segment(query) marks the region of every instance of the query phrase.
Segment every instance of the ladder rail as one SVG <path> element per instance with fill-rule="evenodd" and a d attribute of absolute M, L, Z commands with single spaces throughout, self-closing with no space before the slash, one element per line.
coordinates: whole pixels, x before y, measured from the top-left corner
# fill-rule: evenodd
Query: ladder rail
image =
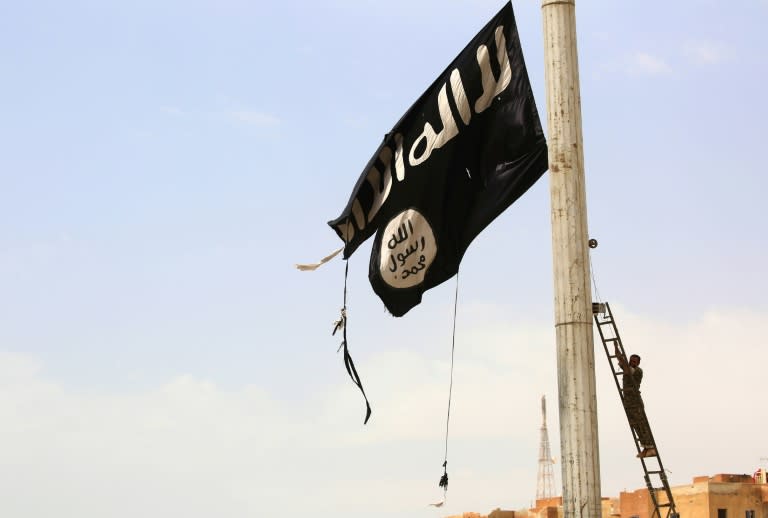
<path fill-rule="evenodd" d="M 632 415 L 627 405 L 623 383 L 618 376 L 624 376 L 625 372 L 622 366 L 627 364 L 626 353 L 614 318 L 609 303 L 593 305 L 593 316 L 614 380 L 615 385 L 625 412 L 637 452 L 641 453 L 639 433 L 636 429 L 638 425 L 643 426 L 656 451 L 655 458 L 659 469 L 649 469 L 648 461 L 650 457 L 639 456 L 644 473 L 644 478 L 654 509 L 651 518 L 676 518 L 678 515 L 671 490 L 656 442 L 643 406 L 640 422 L 636 421 L 637 415 Z M 656 486 L 651 479 L 652 475 L 658 477 L 661 486 Z M 603 304 L 606 309 L 602 313 L 596 309 Z M 667 508 L 666 516 L 662 517 L 661 508 Z M 607 334 L 603 327 L 610 327 L 611 335 Z M 613 344 L 614 350 L 609 350 L 609 344 Z M 660 501 L 666 496 L 666 502 Z M 614 361 L 618 364 L 618 371 Z M 628 382 L 633 383 L 628 377 Z"/>

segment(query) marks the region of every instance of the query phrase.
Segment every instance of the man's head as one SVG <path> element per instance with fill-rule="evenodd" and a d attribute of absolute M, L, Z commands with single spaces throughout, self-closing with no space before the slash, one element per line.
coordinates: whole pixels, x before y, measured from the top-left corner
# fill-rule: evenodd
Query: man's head
<path fill-rule="evenodd" d="M 641 359 L 639 355 L 635 354 L 630 355 L 629 364 L 632 367 L 638 367 Z"/>

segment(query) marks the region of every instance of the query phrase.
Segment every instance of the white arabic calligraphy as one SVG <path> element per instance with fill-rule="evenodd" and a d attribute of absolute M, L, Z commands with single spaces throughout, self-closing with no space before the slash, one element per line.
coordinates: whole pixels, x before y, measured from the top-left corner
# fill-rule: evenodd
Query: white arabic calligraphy
<path fill-rule="evenodd" d="M 373 220 L 389 197 L 394 180 L 401 182 L 406 179 L 406 157 L 409 168 L 417 167 L 427 161 L 435 150 L 440 149 L 459 134 L 463 128 L 471 125 L 472 113 L 479 114 L 486 110 L 510 84 L 512 76 L 503 24 L 493 30 L 496 49 L 495 61 L 498 68 L 498 77 L 494 73 L 491 61 L 491 54 L 487 45 L 482 44 L 477 47 L 475 58 L 476 66 L 452 70 L 447 81 L 441 86 L 437 96 L 437 118 L 430 117 L 433 123 L 439 121 L 441 130 L 436 131 L 431 122 L 425 122 L 421 133 L 411 142 L 405 142 L 402 134 L 396 133 L 391 141 L 383 144 L 376 159 L 366 173 L 364 186 L 372 192 L 371 201 L 366 211 L 359 196 L 353 200 L 350 214 L 335 225 L 345 241 L 352 242 L 357 231 L 363 231 Z M 467 95 L 461 75 L 473 81 L 481 80 L 482 92 L 473 105 Z M 460 126 L 454 114 L 455 109 L 464 126 Z M 449 101 L 449 91 L 453 99 L 454 109 Z"/>
<path fill-rule="evenodd" d="M 394 218 L 388 223 L 381 239 L 380 248 L 380 259 L 379 263 L 381 276 L 387 284 L 395 288 L 407 288 L 420 284 L 424 279 L 428 268 L 436 256 L 437 246 L 432 229 L 426 219 L 416 209 L 408 209 Z"/>

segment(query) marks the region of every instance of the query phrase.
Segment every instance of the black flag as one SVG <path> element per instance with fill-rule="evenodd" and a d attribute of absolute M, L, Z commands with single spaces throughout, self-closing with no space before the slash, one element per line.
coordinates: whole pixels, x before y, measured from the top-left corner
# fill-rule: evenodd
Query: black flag
<path fill-rule="evenodd" d="M 329 224 L 345 242 L 344 257 L 348 259 L 360 244 L 376 232 L 369 268 L 369 277 L 373 288 L 393 315 L 401 316 L 420 302 L 423 292 L 443 282 L 455 274 L 468 245 L 494 219 L 527 190 L 547 170 L 547 148 L 524 62 L 512 9 L 509 2 L 476 36 L 414 104 L 388 134 L 363 171 L 342 214 Z"/>

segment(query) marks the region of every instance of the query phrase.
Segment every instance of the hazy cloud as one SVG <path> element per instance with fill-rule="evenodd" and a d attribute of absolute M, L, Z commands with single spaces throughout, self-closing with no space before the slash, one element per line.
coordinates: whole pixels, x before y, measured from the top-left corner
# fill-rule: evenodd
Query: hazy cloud
<path fill-rule="evenodd" d="M 643 52 L 637 52 L 630 57 L 627 69 L 630 74 L 637 75 L 649 75 L 653 76 L 669 74 L 672 69 L 662 58 Z"/>
<path fill-rule="evenodd" d="M 240 110 L 236 111 L 232 111 L 229 115 L 236 121 L 261 127 L 272 127 L 280 124 L 281 123 L 280 119 L 273 115 L 267 113 L 248 110 Z"/>
<path fill-rule="evenodd" d="M 717 43 L 706 41 L 689 41 L 684 44 L 683 52 L 686 58 L 691 62 L 698 65 L 710 65 L 722 63 L 727 59 L 727 53 L 723 47 Z"/>
<path fill-rule="evenodd" d="M 0 497 L 7 515 L 34 518 L 54 515 L 132 517 L 153 509 L 153 515 L 213 516 L 392 516 L 435 517 L 427 504 L 443 497 L 437 487 L 443 456 L 449 361 L 401 349 L 372 356 L 358 365 L 375 411 L 369 426 L 362 427 L 363 406 L 359 393 L 347 379 L 302 401 L 287 402 L 255 385 L 229 391 L 211 381 L 181 375 L 151 390 L 125 394 L 87 393 L 71 390 L 46 377 L 39 365 L 28 355 L 0 353 L 0 440 L 5 446 L 0 453 Z M 752 472 L 764 454 L 762 436 L 752 431 L 768 428 L 768 417 L 749 395 L 762 391 L 764 363 L 766 345 L 763 330 L 766 314 L 744 309 L 710 312 L 693 321 L 666 321 L 613 307 L 627 351 L 641 353 L 645 370 L 642 395 L 673 486 L 688 483 L 693 476 L 727 472 Z M 551 453 L 559 458 L 554 335 L 550 322 L 514 322 L 477 316 L 506 312 L 497 309 L 474 307 L 463 311 L 475 325 L 458 336 L 448 466 L 452 484 L 444 515 L 471 510 L 487 512 L 494 507 L 519 508 L 528 505 L 535 494 L 541 393 L 548 394 Z M 642 474 L 600 343 L 595 348 L 603 488 L 607 495 L 643 486 Z M 712 444 L 728 444 L 728 448 L 712 448 Z"/>

